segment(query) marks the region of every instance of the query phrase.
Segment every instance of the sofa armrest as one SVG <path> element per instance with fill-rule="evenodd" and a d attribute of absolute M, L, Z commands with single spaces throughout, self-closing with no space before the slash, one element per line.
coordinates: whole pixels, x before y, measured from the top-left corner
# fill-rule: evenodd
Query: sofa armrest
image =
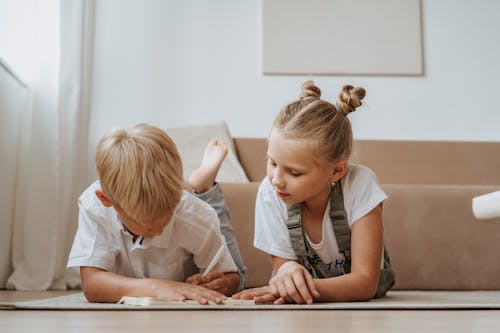
<path fill-rule="evenodd" d="M 499 263 L 500 247 L 500 224 L 476 220 L 472 213 L 472 198 L 478 195 L 498 190 L 498 186 L 477 185 L 401 185 L 381 185 L 390 198 L 384 203 L 385 240 L 396 274 L 396 282 L 395 289 L 430 289 L 453 290 L 500 290 L 500 267 Z"/>

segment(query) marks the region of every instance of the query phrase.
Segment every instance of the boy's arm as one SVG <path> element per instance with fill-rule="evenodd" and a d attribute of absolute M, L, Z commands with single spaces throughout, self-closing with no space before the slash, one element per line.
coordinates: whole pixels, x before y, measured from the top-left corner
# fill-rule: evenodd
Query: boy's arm
<path fill-rule="evenodd" d="M 220 291 L 223 292 L 226 296 L 230 296 L 234 294 L 239 290 L 240 284 L 240 275 L 236 272 L 230 272 L 224 274 L 224 280 L 225 278 L 227 282 L 226 285 L 227 287 L 225 291 Z"/>
<path fill-rule="evenodd" d="M 94 267 L 86 266 L 80 268 L 83 292 L 89 302 L 117 302 L 122 296 L 150 297 L 180 301 L 190 299 L 198 301 L 201 304 L 206 304 L 210 301 L 221 304 L 226 297 L 222 293 L 199 286 L 170 280 L 146 278 L 141 279 L 137 278 L 130 278 Z"/>
<path fill-rule="evenodd" d="M 228 272 L 224 273 L 219 271 L 213 271 L 204 276 L 200 274 L 196 274 L 190 277 L 186 281 L 187 283 L 200 285 L 207 288 L 220 292 L 227 296 L 231 296 L 237 292 L 239 288 L 240 284 L 240 275 L 236 272 Z"/>

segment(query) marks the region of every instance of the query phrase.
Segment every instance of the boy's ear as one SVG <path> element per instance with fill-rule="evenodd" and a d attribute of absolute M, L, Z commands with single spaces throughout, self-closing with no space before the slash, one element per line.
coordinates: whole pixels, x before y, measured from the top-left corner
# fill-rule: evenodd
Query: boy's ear
<path fill-rule="evenodd" d="M 109 200 L 103 192 L 104 191 L 98 190 L 96 190 L 95 193 L 98 198 L 105 207 L 111 207 L 112 205 L 111 201 Z"/>
<path fill-rule="evenodd" d="M 330 179 L 332 183 L 336 182 L 340 179 L 347 173 L 348 165 L 346 158 L 341 160 L 337 161 L 334 165 L 331 176 L 331 179 Z"/>

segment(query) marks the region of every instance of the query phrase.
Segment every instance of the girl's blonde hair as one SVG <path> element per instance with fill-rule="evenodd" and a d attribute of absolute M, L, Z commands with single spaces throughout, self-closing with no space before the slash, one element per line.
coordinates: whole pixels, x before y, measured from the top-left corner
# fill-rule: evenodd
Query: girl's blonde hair
<path fill-rule="evenodd" d="M 129 129 L 117 129 L 103 136 L 98 145 L 95 157 L 97 170 L 99 176 L 101 188 L 112 204 L 121 207 L 131 218 L 141 223 L 147 223 L 157 218 L 165 216 L 173 210 L 180 200 L 183 188 L 182 162 L 175 144 L 165 132 L 156 127 L 144 124 L 139 124 Z"/>
<path fill-rule="evenodd" d="M 286 138 L 299 140 L 310 146 L 317 160 L 321 161 L 332 162 L 340 159 L 349 158 L 352 148 L 352 131 L 350 121 L 346 116 L 362 104 L 361 100 L 365 97 L 365 90 L 360 87 L 354 87 L 350 85 L 344 85 L 337 99 L 336 106 L 321 99 L 321 90 L 311 81 L 306 81 L 302 86 L 302 90 L 299 99 L 289 104 L 282 110 L 274 121 L 273 128 L 278 130 Z"/>

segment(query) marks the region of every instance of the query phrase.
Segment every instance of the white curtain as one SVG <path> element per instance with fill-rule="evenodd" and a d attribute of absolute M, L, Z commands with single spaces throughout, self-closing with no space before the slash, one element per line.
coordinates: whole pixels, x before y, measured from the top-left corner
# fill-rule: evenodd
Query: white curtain
<path fill-rule="evenodd" d="M 94 15 L 94 0 L 44 0 L 38 2 L 35 26 L 37 33 L 34 47 L 32 80 L 28 84 L 29 112 L 25 116 L 22 123 L 15 204 L 12 246 L 12 257 L 13 271 L 7 282 L 7 289 L 31 290 L 64 289 L 78 284 L 78 277 L 67 275 L 65 267 L 68 255 L 76 228 L 78 196 L 85 186 L 88 126 L 90 110 Z"/>

